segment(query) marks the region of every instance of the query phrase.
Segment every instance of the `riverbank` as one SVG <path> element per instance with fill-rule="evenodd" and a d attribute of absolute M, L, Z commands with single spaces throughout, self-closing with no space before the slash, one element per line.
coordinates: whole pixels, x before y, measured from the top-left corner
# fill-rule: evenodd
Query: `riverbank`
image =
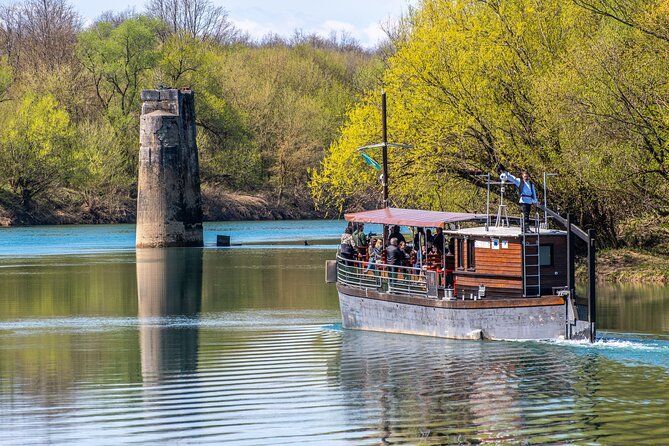
<path fill-rule="evenodd" d="M 305 199 L 301 201 L 294 198 L 278 204 L 264 193 L 254 194 L 256 195 L 225 191 L 204 186 L 202 191 L 204 220 L 209 222 L 222 221 L 258 221 L 319 219 L 324 217 L 314 210 L 311 203 Z M 5 200 L 0 202 L 0 226 L 132 223 L 136 222 L 135 202 L 130 199 L 103 213 L 101 209 L 93 210 L 80 203 L 76 204 L 61 195 L 45 203 L 39 203 L 31 213 L 21 211 L 19 206 Z M 644 283 L 669 284 L 669 256 L 654 251 L 630 248 L 599 250 L 597 257 L 597 280 L 601 282 L 622 283 Z M 586 279 L 587 272 L 584 264 L 578 264 L 576 273 L 579 279 Z"/>
<path fill-rule="evenodd" d="M 669 284 L 669 256 L 636 249 L 625 248 L 623 249 L 612 249 L 602 250 L 597 253 L 596 275 L 598 281 L 616 283 L 653 284 Z M 577 276 L 582 279 L 587 278 L 587 271 L 584 264 L 580 264 L 577 268 Z"/>
<path fill-rule="evenodd" d="M 0 226 L 60 225 L 67 224 L 95 224 L 136 223 L 136 202 L 132 199 L 117 199 L 111 206 L 100 203 L 87 203 L 74 199 L 61 191 L 52 196 L 50 200 L 36 203 L 29 212 L 25 210 L 8 194 L 0 197 Z M 314 210 L 313 205 L 309 200 L 292 197 L 279 203 L 266 193 L 248 194 L 221 190 L 204 186 L 202 192 L 204 221 L 278 220 L 321 219 L 321 214 Z"/>

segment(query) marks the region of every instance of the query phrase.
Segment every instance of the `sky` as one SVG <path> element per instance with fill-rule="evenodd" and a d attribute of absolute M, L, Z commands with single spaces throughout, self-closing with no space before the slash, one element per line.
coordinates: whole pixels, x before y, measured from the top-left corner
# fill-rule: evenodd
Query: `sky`
<path fill-rule="evenodd" d="M 214 4 L 222 6 L 228 11 L 230 20 L 239 28 L 255 38 L 261 37 L 271 32 L 286 36 L 290 36 L 296 28 L 309 33 L 315 32 L 326 37 L 333 31 L 347 31 L 365 47 L 372 47 L 384 37 L 380 24 L 391 18 L 397 18 L 408 10 L 408 4 L 414 4 L 417 0 L 332 0 L 328 1 L 318 0 L 211 0 Z M 98 0 L 69 0 L 85 21 L 89 23 L 106 10 L 122 11 L 132 7 L 137 11 L 142 11 L 147 0 L 117 0 L 109 3 Z M 0 3 L 7 3 L 12 0 L 0 0 Z"/>

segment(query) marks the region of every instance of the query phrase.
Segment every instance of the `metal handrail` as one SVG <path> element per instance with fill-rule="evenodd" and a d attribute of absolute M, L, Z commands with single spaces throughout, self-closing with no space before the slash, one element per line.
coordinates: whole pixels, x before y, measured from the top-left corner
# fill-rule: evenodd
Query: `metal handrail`
<path fill-rule="evenodd" d="M 393 265 L 381 263 L 374 263 L 372 267 L 368 268 L 368 262 L 346 259 L 337 254 L 337 282 L 353 287 L 365 289 L 387 289 L 390 293 L 409 295 L 427 295 L 427 280 L 425 275 L 421 269 L 410 267 Z"/>

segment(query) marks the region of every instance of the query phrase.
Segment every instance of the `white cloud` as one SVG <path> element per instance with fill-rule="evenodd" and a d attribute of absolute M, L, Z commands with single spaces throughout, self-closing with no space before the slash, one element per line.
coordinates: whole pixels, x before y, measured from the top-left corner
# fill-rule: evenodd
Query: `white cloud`
<path fill-rule="evenodd" d="M 343 32 L 349 33 L 354 35 L 357 34 L 357 30 L 355 26 L 350 23 L 332 20 L 327 20 L 320 25 L 317 31 L 319 34 L 326 35 L 330 34 L 333 31 L 338 33 Z"/>
<path fill-rule="evenodd" d="M 257 39 L 261 38 L 265 36 L 271 32 L 276 32 L 276 27 L 269 25 L 262 24 L 252 20 L 247 19 L 243 20 L 236 20 L 232 19 L 231 21 L 234 25 L 238 29 L 249 34 L 252 38 Z"/>
<path fill-rule="evenodd" d="M 387 38 L 387 36 L 380 23 L 374 23 L 364 28 L 363 32 L 365 36 L 364 42 L 366 46 L 372 46 L 376 45 Z"/>
<path fill-rule="evenodd" d="M 270 33 L 290 38 L 297 29 L 307 34 L 314 33 L 328 39 L 333 32 L 338 35 L 345 33 L 355 38 L 364 47 L 373 48 L 386 38 L 381 24 L 395 20 L 404 12 L 407 5 L 416 0 L 371 0 L 362 3 L 358 0 L 339 0 L 338 2 L 315 5 L 308 0 L 285 0 L 280 9 L 274 4 L 262 3 L 263 0 L 231 0 L 228 4 L 230 19 L 239 29 L 248 33 L 253 39 L 260 39 Z M 359 8 L 353 8 L 356 3 Z"/>

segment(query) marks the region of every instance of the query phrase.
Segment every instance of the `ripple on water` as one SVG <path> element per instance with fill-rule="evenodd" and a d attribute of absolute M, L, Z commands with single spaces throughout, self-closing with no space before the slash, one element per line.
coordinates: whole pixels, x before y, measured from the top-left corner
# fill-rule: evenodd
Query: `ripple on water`
<path fill-rule="evenodd" d="M 89 337 L 107 341 L 115 333 L 135 342 L 137 367 L 132 379 L 112 374 L 113 367 L 82 356 L 77 364 L 88 371 L 61 389 L 56 381 L 44 384 L 39 394 L 30 394 L 30 384 L 14 383 L 13 401 L 2 403 L 5 428 L 0 435 L 0 442 L 31 440 L 40 443 L 135 442 L 156 444 L 165 442 L 245 444 L 417 444 L 641 444 L 667 437 L 667 368 L 652 361 L 628 363 L 628 357 L 666 355 L 666 341 L 604 338 L 594 345 L 570 343 L 459 341 L 343 330 L 336 325 L 282 323 L 299 317 L 291 311 L 261 321 L 257 313 L 252 319 L 241 312 L 235 315 L 209 315 L 198 318 L 113 319 L 95 318 L 65 318 L 56 322 L 50 336 L 67 336 L 72 327 L 84 325 L 80 347 L 71 354 L 82 355 Z M 15 321 L 13 331 L 41 329 L 52 321 Z M 301 321 L 323 318 L 323 314 L 301 313 Z M 106 334 L 86 329 L 95 325 L 108 327 Z M 0 329 L 7 329 L 12 323 L 3 323 Z"/>

